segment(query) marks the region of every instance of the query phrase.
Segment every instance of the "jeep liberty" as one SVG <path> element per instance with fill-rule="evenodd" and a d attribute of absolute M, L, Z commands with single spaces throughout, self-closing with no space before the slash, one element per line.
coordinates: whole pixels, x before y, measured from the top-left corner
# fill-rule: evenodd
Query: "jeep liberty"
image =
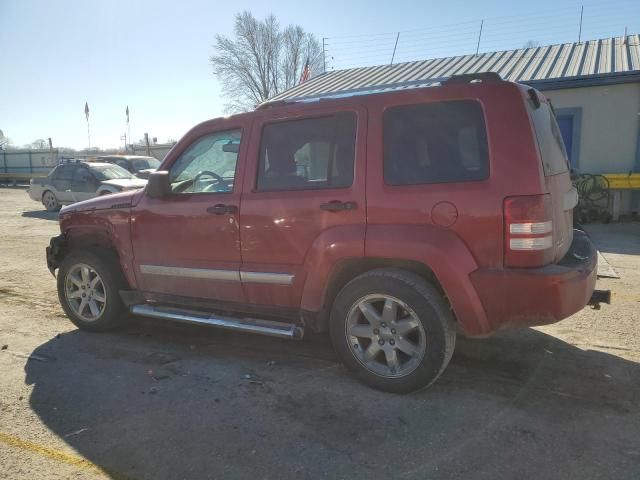
<path fill-rule="evenodd" d="M 266 103 L 251 112 L 205 122 L 192 129 L 174 146 L 144 189 L 120 193 L 68 205 L 60 213 L 61 235 L 52 239 L 47 251 L 48 267 L 57 277 L 59 300 L 70 320 L 83 330 L 104 331 L 121 325 L 128 313 L 288 338 L 301 338 L 305 331 L 328 332 L 342 363 L 366 384 L 390 392 L 411 392 L 432 384 L 447 366 L 454 350 L 456 335 L 485 336 L 504 327 L 542 325 L 562 320 L 592 303 L 608 301 L 607 292 L 594 292 L 597 260 L 595 248 L 583 232 L 573 229 L 573 210 L 579 198 L 571 182 L 566 153 L 550 102 L 535 89 L 502 80 L 494 74 L 453 77 L 437 86 L 364 93 L 346 97 Z"/>

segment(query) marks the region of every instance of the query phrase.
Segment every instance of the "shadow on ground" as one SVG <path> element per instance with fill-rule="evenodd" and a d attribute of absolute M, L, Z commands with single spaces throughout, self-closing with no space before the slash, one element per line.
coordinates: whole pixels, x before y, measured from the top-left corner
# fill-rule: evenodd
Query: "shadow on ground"
<path fill-rule="evenodd" d="M 36 211 L 28 211 L 22 212 L 22 217 L 35 218 L 45 220 L 58 221 L 59 217 L 59 212 L 50 212 L 46 210 L 38 210 Z"/>
<path fill-rule="evenodd" d="M 86 458 L 105 469 L 114 478 L 166 479 L 183 478 L 469 478 L 494 479 L 527 478 L 600 478 L 637 479 L 640 475 L 640 365 L 610 354 L 579 349 L 533 329 L 502 334 L 487 340 L 460 340 L 451 365 L 438 382 L 427 391 L 405 396 L 386 394 L 363 387 L 344 371 L 327 344 L 278 340 L 198 328 L 137 321 L 122 333 L 100 335 L 74 331 L 54 338 L 37 348 L 26 365 L 26 383 L 34 385 L 29 404 L 45 425 Z"/>
<path fill-rule="evenodd" d="M 640 255 L 640 222 L 631 222 L 629 223 L 599 224 L 585 225 L 585 230 L 602 253 L 609 253 L 631 255 Z"/>

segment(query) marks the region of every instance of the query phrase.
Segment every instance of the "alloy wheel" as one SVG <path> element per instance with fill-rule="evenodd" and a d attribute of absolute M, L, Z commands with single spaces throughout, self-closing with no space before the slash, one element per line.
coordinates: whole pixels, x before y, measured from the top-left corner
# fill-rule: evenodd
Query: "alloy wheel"
<path fill-rule="evenodd" d="M 105 286 L 101 277 L 90 265 L 80 263 L 72 266 L 68 271 L 65 278 L 65 297 L 69 306 L 76 315 L 83 321 L 91 322 L 100 318 L 104 312 L 107 304 L 107 298 Z"/>
<path fill-rule="evenodd" d="M 354 303 L 347 317 L 345 333 L 353 355 L 366 369 L 377 375 L 388 378 L 395 378 L 407 376 L 418 367 L 424 357 L 426 349 L 426 336 L 424 328 L 416 313 L 406 304 L 397 298 L 383 294 L 367 295 Z"/>

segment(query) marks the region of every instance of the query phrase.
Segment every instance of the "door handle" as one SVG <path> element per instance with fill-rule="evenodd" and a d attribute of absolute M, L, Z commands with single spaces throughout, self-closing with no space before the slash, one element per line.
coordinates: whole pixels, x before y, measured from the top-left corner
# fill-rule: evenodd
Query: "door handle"
<path fill-rule="evenodd" d="M 357 207 L 357 203 L 349 201 L 343 202 L 338 200 L 334 200 L 327 203 L 320 204 L 320 209 L 326 211 L 335 212 L 347 210 L 355 210 Z"/>
<path fill-rule="evenodd" d="M 219 215 L 228 214 L 233 214 L 237 213 L 238 209 L 239 208 L 235 205 L 218 204 L 207 208 L 207 212 L 211 214 Z"/>

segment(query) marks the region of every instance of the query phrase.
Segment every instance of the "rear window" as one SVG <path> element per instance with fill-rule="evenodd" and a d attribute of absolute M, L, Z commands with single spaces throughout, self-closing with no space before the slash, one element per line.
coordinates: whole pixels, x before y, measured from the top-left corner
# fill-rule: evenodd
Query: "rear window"
<path fill-rule="evenodd" d="M 530 110 L 530 114 L 534 128 L 542 162 L 545 176 L 550 176 L 567 172 L 568 170 L 568 157 L 562 137 L 561 132 L 556 120 L 555 115 L 550 105 L 545 102 L 541 102 L 539 108 Z"/>
<path fill-rule="evenodd" d="M 485 123 L 480 104 L 474 101 L 452 101 L 388 108 L 384 114 L 384 175 L 385 183 L 391 185 L 408 185 L 474 181 L 487 179 L 489 171 L 489 159 Z"/>

